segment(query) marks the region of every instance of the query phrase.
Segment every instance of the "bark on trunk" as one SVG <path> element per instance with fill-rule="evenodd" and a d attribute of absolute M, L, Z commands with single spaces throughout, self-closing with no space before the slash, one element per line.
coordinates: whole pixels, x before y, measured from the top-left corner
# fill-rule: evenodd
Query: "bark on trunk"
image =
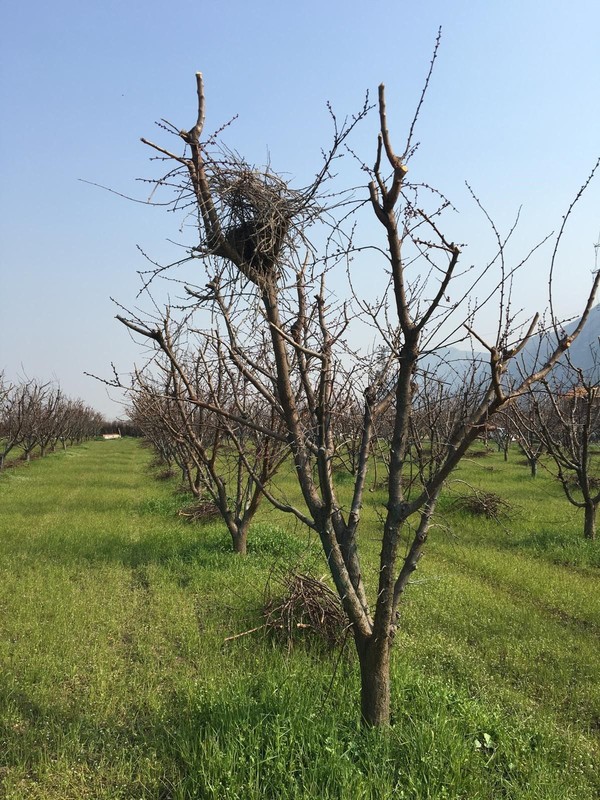
<path fill-rule="evenodd" d="M 235 530 L 230 529 L 230 533 L 231 533 L 234 552 L 239 555 L 247 555 L 247 542 L 248 526 L 240 526 Z"/>
<path fill-rule="evenodd" d="M 390 643 L 387 639 L 383 643 L 370 639 L 357 643 L 357 648 L 360 666 L 361 684 L 361 713 L 363 724 L 370 727 L 382 727 L 390 724 Z"/>
<path fill-rule="evenodd" d="M 592 504 L 585 506 L 584 536 L 587 540 L 595 540 L 596 536 L 596 506 Z"/>
<path fill-rule="evenodd" d="M 536 477 L 537 475 L 537 459 L 533 458 L 530 461 L 531 477 Z"/>

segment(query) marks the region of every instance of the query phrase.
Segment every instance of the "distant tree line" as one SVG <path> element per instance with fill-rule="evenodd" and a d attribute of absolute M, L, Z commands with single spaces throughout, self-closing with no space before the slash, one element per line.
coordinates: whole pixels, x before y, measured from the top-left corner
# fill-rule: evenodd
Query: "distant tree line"
<path fill-rule="evenodd" d="M 34 378 L 16 382 L 9 381 L 0 372 L 0 471 L 4 468 L 9 455 L 17 453 L 20 460 L 29 462 L 34 454 L 42 457 L 60 447 L 64 449 L 99 435 L 107 425 L 105 418 L 81 400 L 67 397 L 56 383 L 42 383 Z"/>
<path fill-rule="evenodd" d="M 130 420 L 117 419 L 109 420 L 104 419 L 104 420 L 99 430 L 99 435 L 117 433 L 124 437 L 139 437 L 143 435 L 141 430 L 135 423 Z"/>

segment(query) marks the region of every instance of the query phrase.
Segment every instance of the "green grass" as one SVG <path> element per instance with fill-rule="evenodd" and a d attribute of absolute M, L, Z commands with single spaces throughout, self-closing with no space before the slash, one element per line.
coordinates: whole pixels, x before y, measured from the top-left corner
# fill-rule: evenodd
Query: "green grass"
<path fill-rule="evenodd" d="M 350 644 L 342 656 L 299 644 L 291 652 L 257 632 L 225 643 L 226 638 L 259 625 L 264 588 L 275 563 L 293 563 L 322 575 L 325 567 L 313 542 L 302 529 L 265 506 L 250 534 L 248 558 L 233 556 L 228 534 L 221 525 L 194 526 L 175 515 L 181 503 L 170 482 L 154 482 L 147 469 L 149 453 L 126 439 L 86 444 L 0 476 L 0 795 L 8 800 L 170 798 L 340 798 L 591 800 L 599 795 L 600 722 L 598 544 L 583 542 L 581 521 L 549 476 L 531 479 L 515 453 L 506 466 L 497 455 L 464 463 L 455 478 L 499 494 L 515 506 L 510 520 L 501 525 L 450 510 L 452 496 L 466 485 L 450 483 L 427 551 L 404 605 L 393 665 L 393 726 L 388 732 L 364 731 L 358 723 L 358 675 Z M 375 492 L 367 500 L 362 538 L 367 557 L 365 572 L 374 573 L 377 554 Z M 279 481 L 293 491 L 291 478 L 283 473 Z"/>

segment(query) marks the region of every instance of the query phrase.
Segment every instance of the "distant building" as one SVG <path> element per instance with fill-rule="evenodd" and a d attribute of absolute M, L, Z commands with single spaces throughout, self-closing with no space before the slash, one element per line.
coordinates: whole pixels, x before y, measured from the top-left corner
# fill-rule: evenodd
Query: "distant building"
<path fill-rule="evenodd" d="M 587 397 L 591 400 L 596 400 L 600 395 L 600 386 L 590 386 L 590 387 L 578 385 L 567 391 L 561 396 L 565 399 L 585 398 Z"/>

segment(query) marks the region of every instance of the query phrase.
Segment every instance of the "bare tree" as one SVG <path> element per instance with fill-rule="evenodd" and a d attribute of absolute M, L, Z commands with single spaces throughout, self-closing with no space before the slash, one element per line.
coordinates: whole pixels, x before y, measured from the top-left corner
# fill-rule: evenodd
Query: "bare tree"
<path fill-rule="evenodd" d="M 584 538 L 592 540 L 596 538 L 596 518 L 600 497 L 600 456 L 597 445 L 600 428 L 600 374 L 596 368 L 586 375 L 583 369 L 573 365 L 570 359 L 565 359 L 558 374 L 544 379 L 538 389 L 531 391 L 531 403 L 534 414 L 529 431 L 542 442 L 555 467 L 557 477 L 570 504 L 584 510 Z"/>
<path fill-rule="evenodd" d="M 44 407 L 49 389 L 48 385 L 32 379 L 21 384 L 17 397 L 17 401 L 14 411 L 14 429 L 20 431 L 19 443 L 23 451 L 23 459 L 29 463 L 32 453 L 41 442 L 41 430 L 44 420 Z"/>
<path fill-rule="evenodd" d="M 137 370 L 131 395 L 136 421 L 165 459 L 174 460 L 181 469 L 187 487 L 197 498 L 208 499 L 221 516 L 231 536 L 234 552 L 246 554 L 249 527 L 259 507 L 264 487 L 268 486 L 287 454 L 286 442 L 279 418 L 270 404 L 264 402 L 248 377 L 236 369 L 232 371 L 220 340 L 204 337 L 202 343 L 191 352 L 179 344 L 177 331 L 169 327 L 170 314 L 166 314 L 161 328 L 153 331 L 130 322 L 129 327 L 157 343 L 162 359 L 153 361 L 163 374 L 162 383 Z M 269 437 L 258 433 L 261 426 L 270 432 Z M 246 424 L 251 419 L 256 427 Z"/>
<path fill-rule="evenodd" d="M 319 535 L 331 574 L 351 626 L 360 665 L 362 719 L 369 725 L 387 725 L 390 715 L 390 652 L 398 624 L 399 603 L 422 556 L 437 501 L 445 481 L 493 416 L 542 380 L 579 332 L 591 308 L 598 281 L 596 276 L 579 325 L 571 335 L 562 337 L 541 367 L 511 386 L 506 380 L 507 368 L 534 332 L 538 317 L 519 329 L 510 311 L 510 280 L 516 270 L 505 262 L 506 239 L 497 235 L 497 251 L 482 271 L 489 275 L 498 265 L 499 273 L 488 299 L 497 306 L 498 323 L 495 341 L 487 342 L 473 329 L 474 308 L 464 310 L 468 296 L 479 278 L 458 290 L 460 301 L 448 302 L 451 286 L 461 286 L 459 271 L 460 248 L 441 231 L 441 219 L 448 202 L 438 193 L 407 181 L 407 164 L 414 149 L 413 135 L 418 109 L 402 154 L 395 153 L 388 130 L 384 86 L 378 88 L 379 134 L 374 167 L 368 168 L 367 202 L 381 226 L 384 244 L 372 247 L 371 258 L 377 253 L 389 275 L 389 292 L 376 303 L 337 301 L 326 289 L 327 272 L 359 249 L 338 219 L 348 213 L 348 197 L 338 197 L 327 207 L 325 184 L 351 130 L 367 110 L 340 126 L 334 116 L 334 138 L 322 169 L 308 188 L 297 191 L 269 170 L 255 170 L 237 156 L 215 148 L 214 136 L 202 143 L 205 105 L 202 75 L 197 75 L 198 116 L 188 132 L 165 123 L 186 145 L 184 156 L 142 140 L 173 165 L 166 182 L 176 187 L 176 205 L 192 204 L 199 216 L 200 242 L 193 253 L 203 260 L 210 278 L 205 290 L 191 290 L 190 295 L 222 317 L 218 335 L 231 367 L 247 378 L 282 423 L 303 501 L 282 497 L 275 488 L 263 486 L 264 493 L 276 507 L 288 511 Z M 411 433 L 421 428 L 423 396 L 419 394 L 419 364 L 463 326 L 488 352 L 484 380 L 480 369 L 470 390 L 461 394 L 462 412 L 448 415 L 446 431 L 429 450 L 435 454 L 411 474 Z M 358 533 L 371 450 L 380 426 L 392 428 L 386 447 L 389 474 L 385 501 L 381 508 L 381 550 L 375 588 L 368 588 L 368 572 L 360 558 Z M 350 497 L 342 501 L 333 466 L 346 433 L 336 428 L 353 396 L 362 395 L 360 445 Z M 374 372 L 372 360 L 364 360 L 347 345 L 348 327 L 361 319 L 379 334 L 384 355 Z M 277 439 L 281 435 L 269 425 L 188 394 L 188 400 L 222 415 L 225 420 Z M 160 328 L 121 316 L 121 320 L 168 354 Z M 317 253 L 307 235 L 315 221 L 332 226 L 324 253 Z M 259 328 L 270 347 L 267 364 L 255 360 L 251 332 Z M 428 196 L 436 202 L 428 213 L 422 209 Z M 436 377 L 427 368 L 427 382 L 434 388 Z M 364 210 L 364 195 L 355 203 Z"/>
<path fill-rule="evenodd" d="M 171 434 L 169 399 L 164 396 L 162 389 L 147 385 L 150 378 L 142 384 L 135 377 L 130 392 L 130 399 L 131 403 L 128 409 L 128 418 L 131 424 L 138 429 L 146 445 L 152 448 L 155 458 L 151 466 L 159 466 L 164 469 L 162 473 L 165 477 L 173 475 L 173 465 L 176 464 L 182 470 L 182 480 L 186 480 L 188 476 L 186 470 L 188 466 L 188 460 L 183 458 L 178 454 L 176 438 Z"/>
<path fill-rule="evenodd" d="M 538 475 L 538 466 L 541 458 L 546 452 L 546 446 L 543 438 L 540 434 L 538 420 L 547 416 L 548 405 L 535 403 L 534 393 L 528 393 L 511 406 L 508 413 L 516 442 L 519 448 L 527 460 L 532 478 Z"/>
<path fill-rule="evenodd" d="M 104 417 L 99 413 L 79 399 L 64 398 L 58 410 L 61 420 L 57 441 L 61 441 L 64 450 L 69 445 L 79 444 L 100 434 L 106 425 Z"/>
<path fill-rule="evenodd" d="M 0 471 L 4 468 L 6 458 L 14 448 L 20 444 L 22 436 L 23 418 L 20 412 L 20 404 L 19 400 L 20 388 L 11 383 L 6 382 L 3 375 L 0 384 Z"/>
<path fill-rule="evenodd" d="M 59 386 L 49 386 L 43 399 L 36 410 L 37 445 L 39 446 L 41 458 L 45 456 L 49 448 L 52 448 L 59 437 L 60 429 L 63 423 L 64 406 L 63 397 Z"/>

